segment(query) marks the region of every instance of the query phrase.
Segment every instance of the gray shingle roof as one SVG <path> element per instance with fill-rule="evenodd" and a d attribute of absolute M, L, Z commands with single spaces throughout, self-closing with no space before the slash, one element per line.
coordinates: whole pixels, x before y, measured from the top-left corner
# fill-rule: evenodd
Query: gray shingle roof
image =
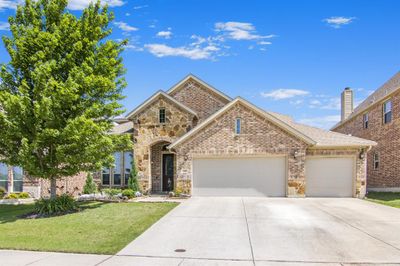
<path fill-rule="evenodd" d="M 133 129 L 133 122 L 131 121 L 128 122 L 120 124 L 116 124 L 112 130 L 111 129 L 110 134 L 117 134 L 132 133 Z"/>

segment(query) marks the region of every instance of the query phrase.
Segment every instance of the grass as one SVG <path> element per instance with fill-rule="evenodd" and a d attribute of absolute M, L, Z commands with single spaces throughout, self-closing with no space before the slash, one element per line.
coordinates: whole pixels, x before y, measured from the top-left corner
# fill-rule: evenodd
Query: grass
<path fill-rule="evenodd" d="M 393 207 L 400 208 L 400 192 L 368 192 L 366 199 L 367 200 L 369 201 L 378 203 Z"/>
<path fill-rule="evenodd" d="M 55 217 L 35 219 L 23 219 L 17 217 L 33 211 L 33 205 L 19 205 L 15 206 L 7 205 L 0 206 L 0 249 L 12 249 L 67 252 L 103 254 L 114 254 L 120 250 L 177 205 L 176 203 L 104 203 L 97 202 L 93 203 L 86 203 L 81 205 L 83 210 L 79 212 Z"/>

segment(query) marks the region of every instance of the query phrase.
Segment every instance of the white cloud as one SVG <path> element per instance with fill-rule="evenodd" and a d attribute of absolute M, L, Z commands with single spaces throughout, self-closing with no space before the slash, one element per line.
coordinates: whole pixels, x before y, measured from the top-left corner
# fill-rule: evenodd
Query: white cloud
<path fill-rule="evenodd" d="M 93 0 L 70 0 L 68 4 L 68 9 L 75 10 L 82 10 L 88 6 L 92 1 Z M 113 7 L 121 6 L 125 4 L 126 3 L 121 0 L 102 0 L 101 3 L 102 4 L 108 4 L 108 6 Z"/>
<path fill-rule="evenodd" d="M 325 129 L 329 129 L 338 122 L 340 121 L 340 115 L 329 115 L 327 116 L 316 117 L 308 118 L 303 118 L 298 120 L 298 122 L 304 124 L 316 127 Z"/>
<path fill-rule="evenodd" d="M 19 1 L 17 1 L 13 0 L 15 1 L 5 0 L 0 0 L 0 11 L 7 9 L 16 9 L 17 5 L 21 2 Z"/>
<path fill-rule="evenodd" d="M 325 22 L 330 26 L 337 29 L 343 27 L 341 26 L 346 25 L 351 23 L 354 21 L 355 17 L 343 17 L 339 16 L 341 17 L 333 17 L 327 18 L 323 20 Z"/>
<path fill-rule="evenodd" d="M 273 43 L 266 41 L 261 41 L 256 44 L 263 45 L 269 45 Z"/>
<path fill-rule="evenodd" d="M 9 23 L 7 22 L 0 22 L 0 31 L 8 31 L 9 29 Z"/>
<path fill-rule="evenodd" d="M 279 100 L 292 98 L 298 96 L 304 96 L 309 94 L 309 92 L 307 91 L 295 89 L 279 89 L 269 92 L 262 92 L 261 95 L 262 97 L 267 98 L 271 98 L 274 100 Z"/>
<path fill-rule="evenodd" d="M 142 5 L 140 6 L 134 6 L 133 9 L 136 10 L 137 10 L 148 7 L 148 5 Z"/>
<path fill-rule="evenodd" d="M 168 30 L 169 31 L 161 31 L 156 34 L 157 37 L 165 38 L 166 39 L 170 39 L 172 35 L 172 32 Z"/>
<path fill-rule="evenodd" d="M 219 22 L 215 24 L 215 30 L 218 32 L 222 32 L 228 38 L 236 40 L 257 40 L 271 38 L 275 37 L 275 35 L 260 35 L 256 34 L 256 32 L 255 28 L 251 23 L 241 22 Z"/>
<path fill-rule="evenodd" d="M 123 31 L 126 32 L 137 31 L 138 29 L 138 28 L 131 26 L 124 22 L 114 22 L 113 24 L 115 25 Z"/>
<path fill-rule="evenodd" d="M 179 47 L 174 47 L 168 46 L 164 44 L 146 44 L 145 47 L 149 52 L 158 57 L 176 56 L 183 57 L 184 57 L 195 60 L 204 59 L 212 59 L 212 54 L 213 50 L 209 48 L 187 47 L 183 46 Z"/>
<path fill-rule="evenodd" d="M 132 15 L 128 12 L 124 14 L 126 15 L 124 16 L 128 16 Z"/>

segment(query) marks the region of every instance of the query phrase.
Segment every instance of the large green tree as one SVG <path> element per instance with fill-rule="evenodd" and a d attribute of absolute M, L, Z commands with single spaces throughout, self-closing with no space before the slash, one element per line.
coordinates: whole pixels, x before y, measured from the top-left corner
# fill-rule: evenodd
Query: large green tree
<path fill-rule="evenodd" d="M 121 55 L 125 42 L 117 42 L 108 38 L 112 32 L 108 25 L 113 19 L 113 15 L 106 6 L 102 7 L 99 2 L 89 5 L 78 18 L 67 11 L 68 0 L 26 0 L 24 4 L 17 8 L 16 15 L 9 18 L 11 36 L 3 36 L 3 41 L 10 58 L 9 63 L 1 65 L 0 75 L 0 160 L 8 164 L 22 166 L 31 176 L 50 179 L 51 183 L 51 196 L 56 197 L 56 180 L 61 177 L 71 176 L 82 171 L 91 171 L 113 163 L 113 152 L 131 147 L 129 135 L 111 135 L 106 133 L 113 127 L 112 118 L 122 113 L 121 106 L 118 102 L 123 98 L 121 91 L 127 85 L 123 77 L 124 71 Z"/>

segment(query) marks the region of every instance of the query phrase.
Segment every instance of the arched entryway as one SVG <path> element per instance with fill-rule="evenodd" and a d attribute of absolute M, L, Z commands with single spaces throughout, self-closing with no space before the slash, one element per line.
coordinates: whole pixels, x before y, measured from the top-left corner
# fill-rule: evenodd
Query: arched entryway
<path fill-rule="evenodd" d="M 157 193 L 173 191 L 175 186 L 174 182 L 175 176 L 175 155 L 168 150 L 167 146 L 171 143 L 167 141 L 161 141 L 154 144 L 150 147 L 150 157 L 151 169 L 150 173 L 151 177 L 151 187 L 152 193 Z"/>

